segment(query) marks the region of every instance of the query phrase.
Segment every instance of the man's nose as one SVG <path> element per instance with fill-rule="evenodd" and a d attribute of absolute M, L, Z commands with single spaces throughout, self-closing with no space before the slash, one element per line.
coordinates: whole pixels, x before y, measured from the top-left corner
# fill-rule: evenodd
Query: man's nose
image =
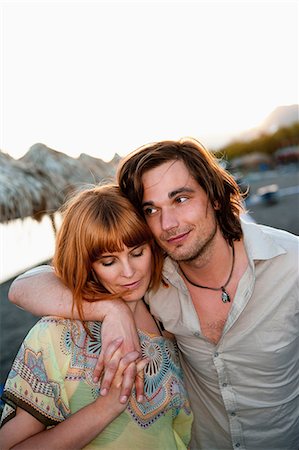
<path fill-rule="evenodd" d="M 179 224 L 178 220 L 174 211 L 172 208 L 168 208 L 164 210 L 163 210 L 161 214 L 161 226 L 163 230 L 169 230 L 173 228 L 176 228 Z"/>

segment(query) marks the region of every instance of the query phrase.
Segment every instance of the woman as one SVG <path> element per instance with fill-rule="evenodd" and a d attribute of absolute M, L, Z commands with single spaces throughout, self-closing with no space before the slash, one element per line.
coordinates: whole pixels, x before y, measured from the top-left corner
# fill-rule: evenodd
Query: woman
<path fill-rule="evenodd" d="M 192 416 L 183 382 L 175 342 L 162 336 L 157 325 L 142 299 L 148 287 L 155 290 L 161 281 L 162 256 L 155 247 L 150 231 L 128 201 L 113 184 L 85 190 L 76 195 L 66 204 L 63 221 L 57 239 L 53 264 L 56 272 L 63 282 L 72 292 L 74 301 L 73 306 L 78 312 L 81 320 L 72 320 L 55 317 L 44 317 L 34 326 L 25 339 L 13 364 L 4 389 L 3 399 L 6 403 L 2 414 L 1 449 L 43 448 L 78 449 L 84 448 L 131 449 L 185 449 L 190 439 Z M 112 387 L 104 398 L 100 394 L 101 385 L 94 380 L 93 371 L 101 350 L 101 322 L 84 322 L 82 305 L 83 298 L 92 301 L 108 299 L 122 297 L 131 309 L 138 328 L 143 360 L 137 361 L 139 354 L 132 352 L 122 359 Z M 139 404 L 134 389 L 125 404 L 119 401 L 120 387 L 125 367 L 136 362 L 140 377 L 144 371 L 145 401 Z"/>

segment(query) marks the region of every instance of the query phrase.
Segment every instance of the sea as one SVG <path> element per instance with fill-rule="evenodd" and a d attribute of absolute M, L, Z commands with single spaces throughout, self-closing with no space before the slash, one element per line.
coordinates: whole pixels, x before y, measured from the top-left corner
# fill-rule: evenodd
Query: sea
<path fill-rule="evenodd" d="M 50 260 L 54 254 L 55 240 L 55 234 L 50 217 L 45 215 L 40 222 L 36 221 L 30 217 L 23 219 L 19 219 L 5 223 L 0 223 L 0 242 L 1 246 L 0 267 L 0 284 L 35 266 Z M 55 224 L 58 229 L 61 220 L 60 214 L 56 213 L 54 217 Z"/>

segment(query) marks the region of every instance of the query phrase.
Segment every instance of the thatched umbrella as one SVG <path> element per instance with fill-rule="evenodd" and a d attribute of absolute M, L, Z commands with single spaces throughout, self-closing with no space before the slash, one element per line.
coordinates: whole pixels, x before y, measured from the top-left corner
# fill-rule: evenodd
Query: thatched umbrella
<path fill-rule="evenodd" d="M 110 163 L 106 163 L 100 159 L 94 158 L 82 153 L 78 159 L 69 156 L 61 152 L 52 149 L 42 144 L 34 144 L 22 158 L 15 160 L 6 154 L 1 153 L 0 184 L 0 208 L 1 213 L 0 220 L 2 222 L 30 216 L 38 220 L 45 214 L 49 215 L 55 231 L 54 213 L 59 209 L 70 193 L 86 185 L 99 183 L 103 180 L 110 181 L 114 178 L 116 166 L 120 158 L 116 155 Z"/>
<path fill-rule="evenodd" d="M 52 149 L 42 144 L 34 144 L 24 156 L 19 160 L 51 181 L 56 184 L 57 189 L 58 189 L 65 194 L 79 185 L 85 182 L 89 182 L 90 177 L 88 171 L 81 167 L 77 160 L 61 152 Z"/>
<path fill-rule="evenodd" d="M 73 158 L 61 152 L 52 149 L 42 144 L 34 144 L 29 150 L 20 160 L 40 171 L 46 176 L 50 177 L 55 182 L 57 176 L 61 178 L 63 184 L 59 187 L 66 195 L 77 188 L 87 184 L 95 184 L 104 179 L 110 180 L 114 177 L 115 169 L 114 164 L 106 163 L 100 159 L 94 158 L 85 154 L 81 154 L 79 158 Z"/>
<path fill-rule="evenodd" d="M 112 161 L 107 163 L 102 160 L 98 158 L 93 157 L 82 152 L 78 159 L 80 163 L 85 169 L 89 171 L 89 174 L 95 184 L 101 181 L 105 180 L 110 181 L 114 178 L 115 172 L 115 166 Z"/>
<path fill-rule="evenodd" d="M 0 151 L 0 221 L 1 223 L 20 218 L 32 217 L 39 221 L 43 215 L 52 213 L 57 210 L 63 199 L 54 185 L 42 174 L 32 167 L 28 166 L 20 161 L 14 159 L 8 155 Z"/>

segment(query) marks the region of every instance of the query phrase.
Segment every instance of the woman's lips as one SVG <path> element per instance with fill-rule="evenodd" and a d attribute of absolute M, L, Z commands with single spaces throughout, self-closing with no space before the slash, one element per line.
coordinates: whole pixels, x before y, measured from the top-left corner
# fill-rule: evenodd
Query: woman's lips
<path fill-rule="evenodd" d="M 139 280 L 137 281 L 123 285 L 122 287 L 128 289 L 137 289 L 135 288 L 139 287 L 141 281 Z"/>

